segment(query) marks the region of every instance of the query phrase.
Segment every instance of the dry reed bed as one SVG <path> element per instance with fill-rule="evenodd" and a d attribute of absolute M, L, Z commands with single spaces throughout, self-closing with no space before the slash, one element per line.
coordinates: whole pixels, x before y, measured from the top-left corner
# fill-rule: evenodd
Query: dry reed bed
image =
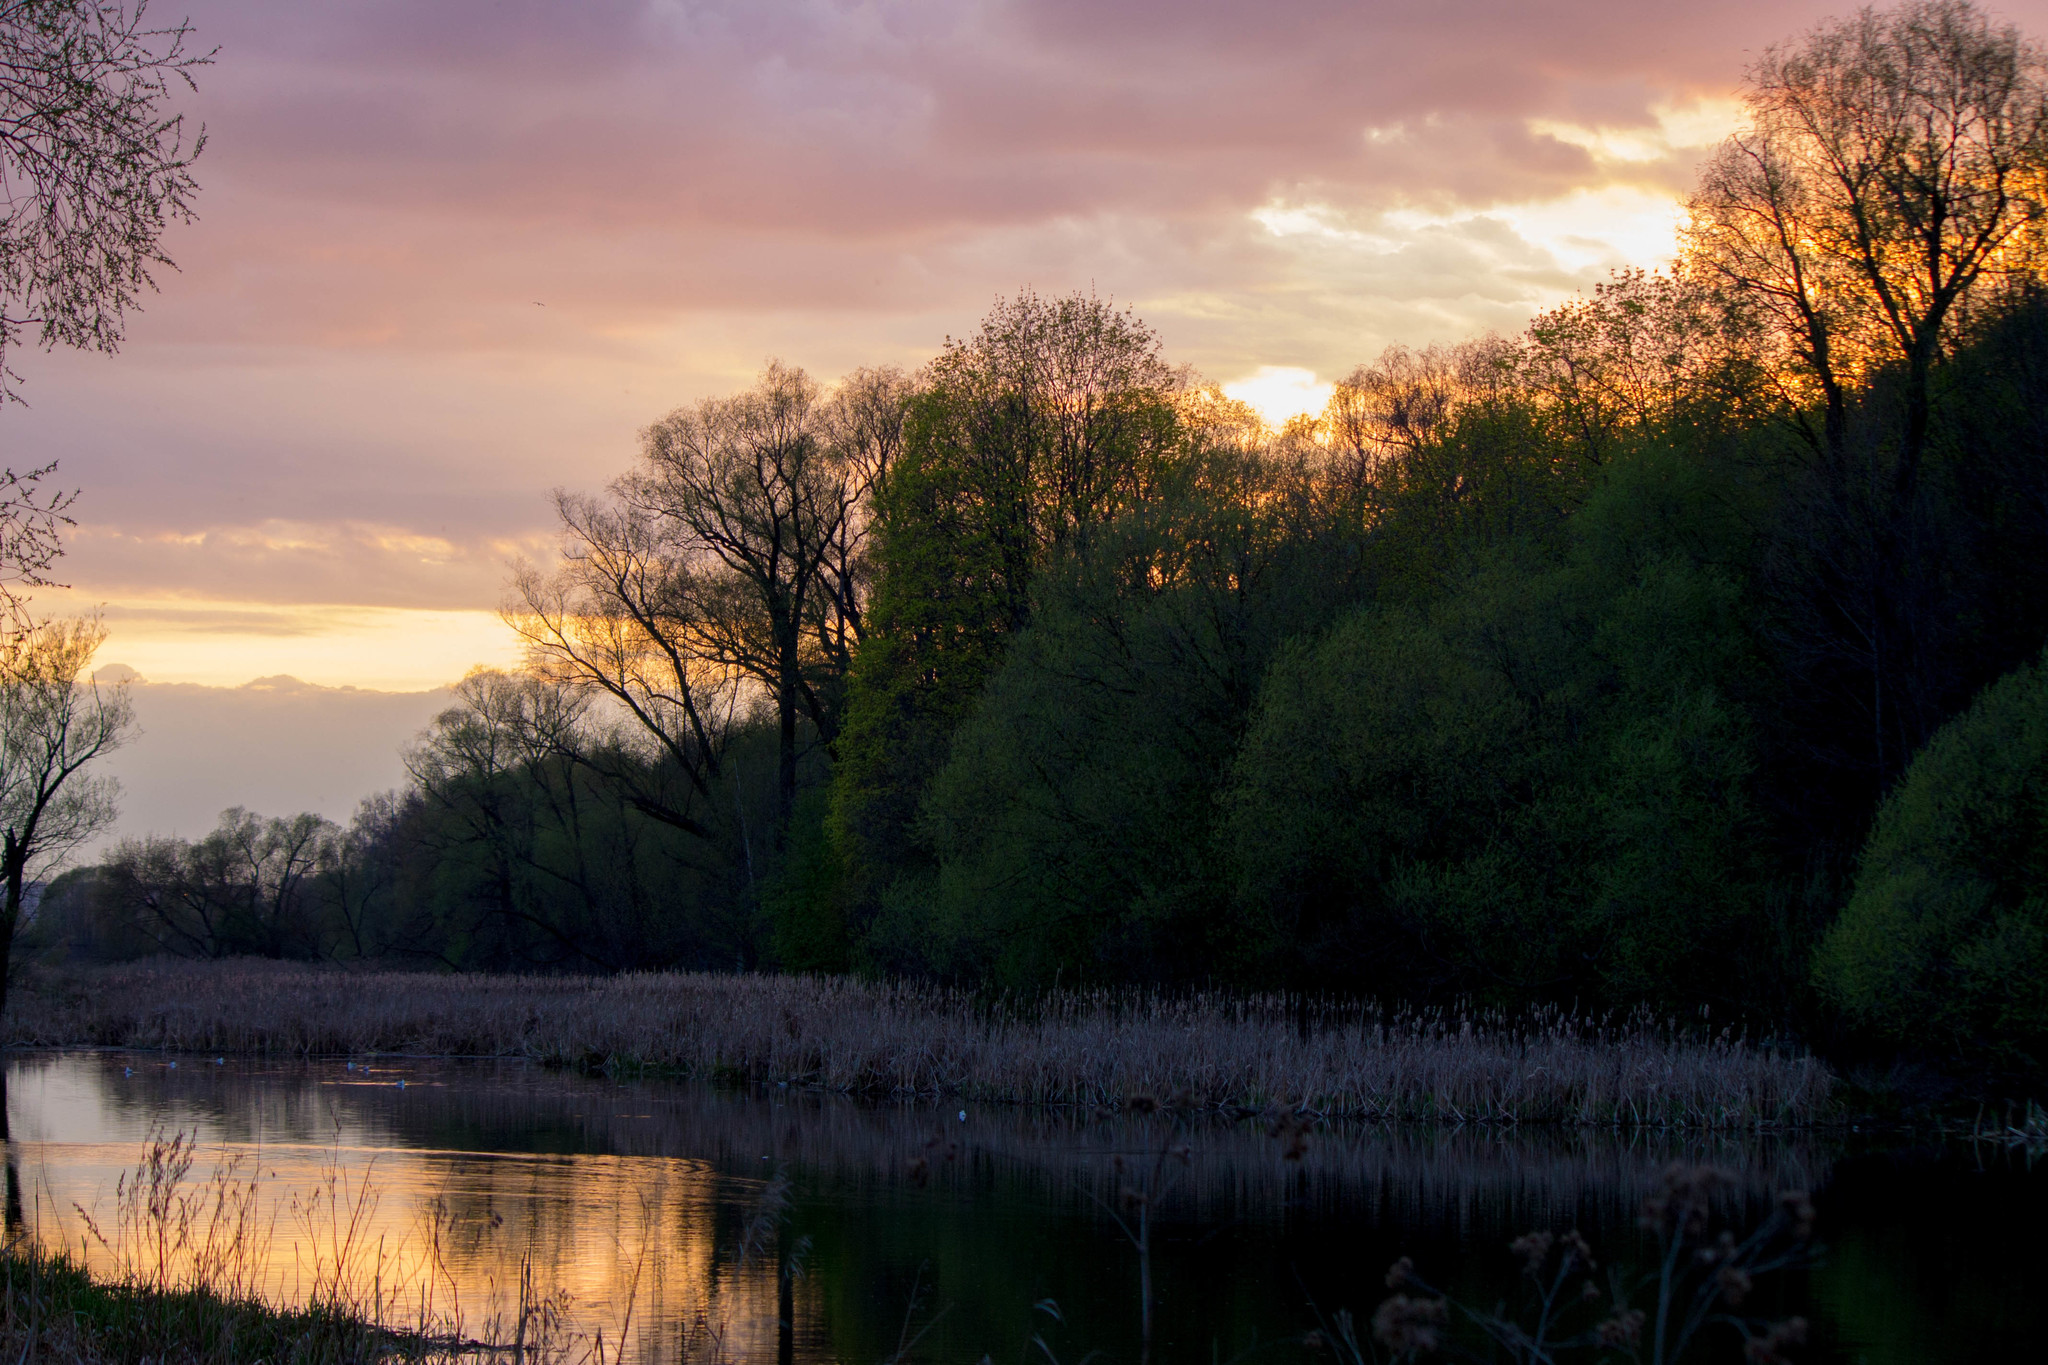
<path fill-rule="evenodd" d="M 717 1079 L 788 1082 L 848 1093 L 957 1096 L 984 1101 L 1117 1106 L 1142 1093 L 1191 1107 L 1260 1110 L 1291 1106 L 1330 1116 L 1485 1123 L 1543 1122 L 1635 1126 L 1740 1127 L 1807 1124 L 1824 1116 L 1831 1078 L 1815 1058 L 1758 1048 L 1730 1036 L 1701 1037 L 1640 1017 L 1619 1024 L 1539 1010 L 1519 1019 L 1308 1008 L 1284 997 L 1162 996 L 1128 992 L 1070 993 L 995 1005 L 941 987 L 844 979 L 689 973 L 543 978 L 324 970 L 265 963 L 154 963 L 52 975 L 17 993 L 5 1027 L 10 1044 L 95 1045 L 295 1055 L 389 1053 L 522 1057 L 554 1064 L 660 1068 Z"/>

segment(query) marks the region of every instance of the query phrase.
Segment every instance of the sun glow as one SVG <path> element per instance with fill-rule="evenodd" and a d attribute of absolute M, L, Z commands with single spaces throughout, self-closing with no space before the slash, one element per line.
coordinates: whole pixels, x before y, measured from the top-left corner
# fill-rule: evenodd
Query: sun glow
<path fill-rule="evenodd" d="M 99 608 L 110 630 L 97 662 L 126 665 L 153 682 L 237 686 L 255 679 L 283 675 L 326 686 L 348 686 L 381 691 L 420 691 L 447 685 L 478 664 L 512 668 L 520 659 L 520 643 L 495 612 L 209 600 L 178 598 L 112 601 Z M 62 604 L 38 594 L 39 610 L 91 610 L 90 599 Z"/>
<path fill-rule="evenodd" d="M 1299 367 L 1263 365 L 1251 376 L 1221 385 L 1225 394 L 1252 407 L 1268 425 L 1277 429 L 1293 417 L 1303 414 L 1320 415 L 1334 390 L 1334 384 L 1319 381 L 1313 371 Z"/>

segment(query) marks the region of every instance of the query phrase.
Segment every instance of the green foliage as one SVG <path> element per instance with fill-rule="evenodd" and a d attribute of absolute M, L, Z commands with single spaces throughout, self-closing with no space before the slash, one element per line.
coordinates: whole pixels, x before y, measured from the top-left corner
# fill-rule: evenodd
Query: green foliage
<path fill-rule="evenodd" d="M 808 791 L 799 802 L 787 833 L 787 852 L 775 876 L 762 892 L 763 907 L 773 927 L 772 947 L 776 964 L 784 971 L 838 973 L 850 966 L 850 949 L 844 912 L 844 868 L 828 829 L 829 791 L 821 787 Z"/>
<path fill-rule="evenodd" d="M 1941 725 L 2048 636 L 2048 296 L 2020 285 L 1970 314 L 1914 417 L 1918 377 L 1874 370 L 1825 413 L 1759 344 L 1761 323 L 1695 277 L 1628 274 L 1510 338 L 1390 352 L 1342 380 L 1325 413 L 1270 432 L 1249 409 L 1167 367 L 1145 325 L 1091 297 L 1012 299 L 914 378 L 876 371 L 840 389 L 814 431 L 846 476 L 826 554 L 832 586 L 804 615 L 804 707 L 791 706 L 787 669 L 741 666 L 729 645 L 764 621 L 688 545 L 594 502 L 564 499 L 582 534 L 574 590 L 527 577 L 534 671 L 475 675 L 411 754 L 413 785 L 333 831 L 289 897 L 228 839 L 132 848 L 53 891 L 38 939 L 104 958 L 146 950 L 423 959 L 456 967 L 570 970 L 749 965 L 946 979 L 973 990 L 1144 982 L 1686 1010 L 1705 1004 L 1771 1029 L 1812 1027 L 1829 1001 L 1870 1031 L 2044 1062 L 2038 779 L 2020 772 L 2036 731 L 1932 745 L 1870 836 L 1879 796 Z M 1813 985 L 1813 960 L 1868 838 L 1862 879 Z"/>
<path fill-rule="evenodd" d="M 1504 996 L 1581 991 L 1612 1000 L 1657 996 L 1683 978 L 1690 997 L 1741 989 L 1730 937 L 1745 931 L 1741 901 L 1760 875 L 1747 849 L 1756 821 L 1745 799 L 1753 743 L 1727 689 L 1747 663 L 1735 617 L 1739 592 L 1726 576 L 1682 550 L 1688 534 L 1714 539 L 1682 499 L 1655 515 L 1656 484 L 1685 475 L 1669 451 L 1649 450 L 1619 463 L 1556 549 L 1513 542 L 1476 557 L 1456 588 L 1425 604 L 1367 606 L 1320 640 L 1291 647 L 1274 666 L 1233 769 L 1227 834 L 1239 899 L 1272 942 L 1291 944 L 1300 973 L 1325 984 L 1384 991 L 1447 990 Z"/>
<path fill-rule="evenodd" d="M 2035 1069 L 2048 1059 L 2048 654 L 1993 683 L 1924 748 L 1879 813 L 1847 909 L 1821 945 L 1815 971 L 1823 989 L 1851 1020 L 1875 1033 Z"/>
<path fill-rule="evenodd" d="M 62 1359 L 79 1362 L 149 1360 L 194 1365 L 260 1360 L 286 1365 L 368 1365 L 372 1362 L 437 1361 L 457 1358 L 449 1343 L 381 1327 L 370 1316 L 326 1305 L 302 1309 L 279 1309 L 250 1298 L 229 1297 L 210 1288 L 161 1288 L 98 1281 L 67 1253 L 46 1254 L 21 1239 L 0 1253 L 0 1339 L 9 1349 L 19 1342 L 18 1358 Z"/>
<path fill-rule="evenodd" d="M 1214 976 L 1253 980 L 1271 953 L 1234 923 L 1214 855 L 1217 792 L 1267 663 L 1289 635 L 1320 626 L 1350 597 L 1344 574 L 1331 572 L 1339 532 L 1304 499 L 1299 466 L 1194 433 L 1145 505 L 1100 528 L 1090 544 L 1049 564 L 1033 597 L 1033 627 L 1018 638 L 926 794 L 918 829 L 939 865 L 932 901 L 934 966 L 947 973 L 1014 983 Z"/>
<path fill-rule="evenodd" d="M 948 742 L 999 665 L 1004 644 L 1029 621 L 1033 580 L 1047 556 L 1069 545 L 1085 545 L 1094 529 L 1141 500 L 1177 439 L 1172 374 L 1158 357 L 1159 339 L 1136 319 L 1091 296 L 1044 300 L 1028 292 L 995 308 L 975 337 L 949 342 L 907 410 L 902 456 L 875 496 L 876 581 L 865 640 L 850 675 L 845 728 L 838 740 L 832 827 L 850 873 L 850 895 L 871 918 L 895 877 L 913 875 L 921 859 L 909 831 L 924 787 L 944 761 Z"/>

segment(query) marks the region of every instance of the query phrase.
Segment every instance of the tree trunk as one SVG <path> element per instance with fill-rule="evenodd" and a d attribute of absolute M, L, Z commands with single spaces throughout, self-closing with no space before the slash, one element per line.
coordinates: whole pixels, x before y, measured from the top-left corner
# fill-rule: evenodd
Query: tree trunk
<path fill-rule="evenodd" d="M 794 805 L 797 781 L 797 739 L 799 696 L 798 676 L 799 626 L 792 620 L 779 646 L 777 700 L 779 726 L 778 749 L 778 800 L 776 830 L 778 848 L 785 837 Z"/>
<path fill-rule="evenodd" d="M 4 870 L 5 883 L 4 906 L 0 906 L 0 1019 L 4 1019 L 12 964 L 11 951 L 21 912 L 23 871 L 23 854 L 15 829 L 9 828 L 4 833 L 4 849 L 0 849 L 0 870 Z"/>

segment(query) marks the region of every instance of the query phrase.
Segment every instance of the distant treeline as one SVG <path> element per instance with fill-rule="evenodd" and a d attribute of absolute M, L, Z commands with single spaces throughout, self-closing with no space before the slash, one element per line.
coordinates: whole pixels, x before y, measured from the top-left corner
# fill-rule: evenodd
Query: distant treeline
<path fill-rule="evenodd" d="M 640 463 L 602 495 L 562 497 L 563 559 L 520 577 L 510 616 L 532 646 L 525 673 L 476 673 L 410 754 L 411 786 L 367 803 L 351 828 L 230 813 L 206 840 L 133 842 L 49 889 L 40 928 L 81 954 L 402 958 L 492 970 L 755 966 L 913 975 L 966 983 L 1198 982 L 1517 1003 L 1537 998 L 1716 1009 L 1808 1034 L 1841 1027 L 2026 1068 L 2048 1058 L 2048 252 L 2048 106 L 2038 53 L 1962 4 L 1924 4 L 1827 27 L 1751 72 L 1752 127 L 1706 166 L 1674 269 L 1630 274 L 1538 317 L 1520 337 L 1388 352 L 1343 380 L 1324 413 L 1269 431 L 1251 410 L 1168 363 L 1148 326 L 1093 296 L 1014 298 L 916 374 L 860 370 L 831 391 L 778 364 L 751 390 L 674 413 L 648 430 Z M 1948 133 L 1915 117 L 1945 100 Z"/>

